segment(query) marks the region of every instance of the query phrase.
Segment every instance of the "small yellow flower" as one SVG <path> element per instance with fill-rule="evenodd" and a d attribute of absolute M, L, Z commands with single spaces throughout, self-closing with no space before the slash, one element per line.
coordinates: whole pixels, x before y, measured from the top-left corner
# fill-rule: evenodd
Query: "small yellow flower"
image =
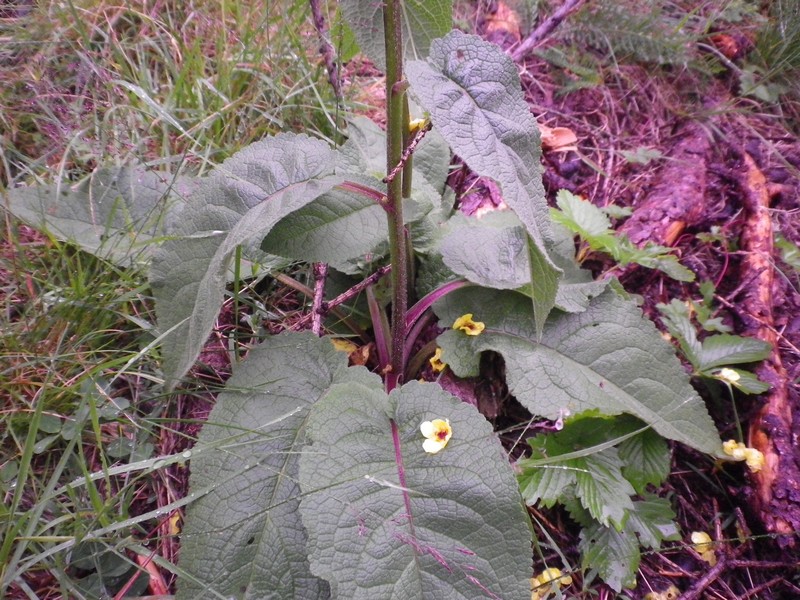
<path fill-rule="evenodd" d="M 485 324 L 482 322 L 477 322 L 473 320 L 473 313 L 468 313 L 458 318 L 454 323 L 452 329 L 464 331 L 467 335 L 476 336 L 480 334 L 485 328 Z"/>
<path fill-rule="evenodd" d="M 734 384 L 738 382 L 741 378 L 740 374 L 736 371 L 732 369 L 728 368 L 723 368 L 716 372 L 716 377 L 721 380 L 729 384 Z"/>
<path fill-rule="evenodd" d="M 437 347 L 435 352 L 433 356 L 429 360 L 432 370 L 437 373 L 442 371 L 446 368 L 447 364 L 441 360 L 442 350 L 440 347 Z"/>
<path fill-rule="evenodd" d="M 691 540 L 694 548 L 705 562 L 712 566 L 716 565 L 717 559 L 714 549 L 714 544 L 709 534 L 705 532 L 696 531 L 691 533 Z"/>
<path fill-rule="evenodd" d="M 547 568 L 540 574 L 530 579 L 531 591 L 531 600 L 541 600 L 547 597 L 556 585 L 560 586 L 568 586 L 572 584 L 572 578 L 568 575 L 563 575 L 560 569 L 556 568 Z"/>
<path fill-rule="evenodd" d="M 763 468 L 765 461 L 763 453 L 754 448 L 746 447 L 743 443 L 733 440 L 729 440 L 723 443 L 723 452 L 738 461 L 745 461 L 751 472 L 758 472 Z"/>
<path fill-rule="evenodd" d="M 753 448 L 746 448 L 744 452 L 746 464 L 752 473 L 757 473 L 762 469 L 765 463 L 765 458 L 762 452 Z"/>
<path fill-rule="evenodd" d="M 413 134 L 423 127 L 426 123 L 426 118 L 416 118 L 409 121 L 409 132 Z"/>
<path fill-rule="evenodd" d="M 437 453 L 445 447 L 452 435 L 452 430 L 448 419 L 434 419 L 436 420 L 423 422 L 420 426 L 420 431 L 426 439 L 423 443 L 423 448 L 425 452 L 433 454 Z"/>

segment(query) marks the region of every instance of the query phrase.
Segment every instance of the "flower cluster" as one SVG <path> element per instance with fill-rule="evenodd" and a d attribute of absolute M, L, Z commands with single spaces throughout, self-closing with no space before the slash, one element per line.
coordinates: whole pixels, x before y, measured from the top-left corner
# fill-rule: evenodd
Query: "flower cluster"
<path fill-rule="evenodd" d="M 755 473 L 760 471 L 764 467 L 765 459 L 763 453 L 754 448 L 746 447 L 743 443 L 733 440 L 729 440 L 723 443 L 723 452 L 738 461 L 745 461 L 750 471 Z"/>
<path fill-rule="evenodd" d="M 434 419 L 436 420 L 423 422 L 420 426 L 420 431 L 426 439 L 423 443 L 423 448 L 425 452 L 432 454 L 436 454 L 446 446 L 452 435 L 452 430 L 448 419 Z"/>
<path fill-rule="evenodd" d="M 547 568 L 540 574 L 530 579 L 531 591 L 531 600 L 541 600 L 547 597 L 551 591 L 555 588 L 568 586 L 572 584 L 572 578 L 568 575 L 563 575 L 560 569 L 556 568 Z"/>
<path fill-rule="evenodd" d="M 705 532 L 696 531 L 691 533 L 690 538 L 694 548 L 705 562 L 712 566 L 716 565 L 717 559 L 714 549 L 714 544 L 709 534 Z"/>

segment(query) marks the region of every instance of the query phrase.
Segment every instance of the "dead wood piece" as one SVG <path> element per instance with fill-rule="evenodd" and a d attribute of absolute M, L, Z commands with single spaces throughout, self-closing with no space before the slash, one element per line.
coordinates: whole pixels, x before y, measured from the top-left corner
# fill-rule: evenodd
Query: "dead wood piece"
<path fill-rule="evenodd" d="M 800 470 L 795 458 L 796 448 L 792 442 L 794 426 L 789 394 L 788 378 L 782 363 L 773 316 L 773 289 L 774 283 L 772 222 L 769 212 L 770 193 L 766 178 L 750 155 L 742 152 L 744 170 L 738 180 L 742 189 L 746 218 L 741 237 L 741 245 L 747 256 L 742 263 L 740 279 L 752 278 L 753 283 L 742 293 L 741 302 L 748 330 L 743 333 L 773 344 L 772 354 L 757 369 L 758 376 L 771 385 L 763 405 L 749 425 L 750 445 L 764 453 L 765 467 L 753 476 L 756 489 L 755 497 L 760 518 L 768 531 L 782 535 L 778 542 L 785 546 L 794 546 L 796 542 L 793 534 L 800 529 Z"/>
<path fill-rule="evenodd" d="M 642 203 L 637 206 L 633 215 L 619 228 L 635 243 L 640 244 L 646 241 L 668 246 L 674 243 L 686 227 L 698 223 L 705 215 L 707 177 L 706 156 L 710 149 L 710 143 L 703 131 L 696 123 L 688 123 L 679 129 L 676 134 L 680 140 L 670 154 L 670 159 L 658 174 Z"/>

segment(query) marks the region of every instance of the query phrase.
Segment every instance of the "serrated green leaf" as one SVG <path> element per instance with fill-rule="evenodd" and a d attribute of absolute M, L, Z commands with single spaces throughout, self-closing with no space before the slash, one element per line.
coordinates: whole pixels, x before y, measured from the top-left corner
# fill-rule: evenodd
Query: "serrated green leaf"
<path fill-rule="evenodd" d="M 626 528 L 638 534 L 640 544 L 652 549 L 659 549 L 662 541 L 676 541 L 681 539 L 680 531 L 675 521 L 675 514 L 670 505 L 669 501 L 652 494 L 644 493 L 641 500 L 634 501 L 634 510 L 630 512 L 627 523 Z"/>
<path fill-rule="evenodd" d="M 635 574 L 638 568 L 641 558 L 638 539 L 632 531 L 625 527 L 622 531 L 596 523 L 592 526 L 583 529 L 580 534 L 579 550 L 581 551 L 582 568 L 596 570 L 606 583 L 619 593 L 624 587 L 633 587 L 635 583 Z"/>
<path fill-rule="evenodd" d="M 698 369 L 704 371 L 729 365 L 756 362 L 766 359 L 770 355 L 772 348 L 771 344 L 758 339 L 728 334 L 718 334 L 707 337 L 702 343 L 698 357 Z"/>
<path fill-rule="evenodd" d="M 187 198 L 191 196 L 197 184 L 196 180 L 147 170 L 143 167 L 100 168 L 86 179 L 73 186 L 63 183 L 10 189 L 6 191 L 7 202 L 2 205 L 18 218 L 35 227 L 47 231 L 60 240 L 73 242 L 86 251 L 124 266 L 130 266 L 138 262 L 147 262 L 155 248 L 155 242 L 167 233 L 177 220 Z"/>
<path fill-rule="evenodd" d="M 717 370 L 703 371 L 700 375 L 731 385 L 745 394 L 760 394 L 766 392 L 771 388 L 770 384 L 762 381 L 753 373 L 749 371 L 741 369 L 734 369 L 726 368 L 738 374 L 738 379 L 735 381 L 730 381 L 729 377 Z"/>
<path fill-rule="evenodd" d="M 300 511 L 308 531 L 312 572 L 330 581 L 333 595 L 350 600 L 472 598 L 525 598 L 529 596 L 530 530 L 511 469 L 489 423 L 471 406 L 457 400 L 435 385 L 412 382 L 386 395 L 377 376 L 370 385 L 347 383 L 336 386 L 315 405 L 309 417 L 308 431 L 312 444 L 301 457 L 300 484 L 304 493 Z M 444 449 L 433 455 L 422 450 L 421 422 L 446 417 L 452 426 L 452 437 Z"/>
<path fill-rule="evenodd" d="M 586 239 L 607 234 L 611 229 L 611 223 L 605 213 L 590 202 L 563 189 L 557 193 L 556 200 L 559 211 L 552 211 L 551 214 L 555 221 L 570 230 Z"/>
<path fill-rule="evenodd" d="M 622 472 L 625 477 L 633 486 L 638 494 L 643 494 L 649 484 L 657 486 L 661 484 L 669 474 L 670 466 L 670 453 L 666 441 L 659 435 L 652 430 L 647 430 L 620 443 L 619 450 L 619 455 L 624 464 Z"/>
<path fill-rule="evenodd" d="M 678 342 L 686 358 L 696 370 L 699 364 L 699 359 L 702 349 L 696 330 L 690 319 L 689 307 L 684 303 L 674 298 L 669 304 L 658 304 L 657 307 L 661 313 L 663 322 L 669 332 Z"/>
<path fill-rule="evenodd" d="M 155 254 L 150 276 L 155 298 L 159 327 L 166 336 L 163 345 L 165 379 L 168 388 L 172 388 L 195 360 L 212 327 L 222 302 L 226 271 L 237 246 L 265 236 L 280 219 L 309 203 L 341 182 L 343 178 L 331 174 L 334 164 L 333 153 L 325 143 L 303 135 L 281 134 L 254 144 L 233 155 L 204 180 L 184 211 L 174 239 L 166 241 Z"/>
<path fill-rule="evenodd" d="M 640 248 L 634 244 L 624 235 L 616 235 L 611 228 L 611 224 L 605 213 L 590 202 L 565 190 L 560 190 L 557 196 L 558 210 L 552 209 L 550 213 L 553 220 L 579 236 L 588 244 L 591 249 L 609 254 L 622 266 L 632 263 L 639 264 L 646 267 L 660 270 L 672 278 L 681 281 L 693 281 L 695 277 L 693 272 L 680 264 L 676 257 L 670 254 L 670 249 L 649 242 Z"/>
<path fill-rule="evenodd" d="M 189 505 L 181 538 L 181 571 L 186 574 L 179 580 L 177 599 L 228 597 L 243 599 L 329 598 L 328 585 L 311 574 L 307 557 L 306 536 L 298 510 L 300 491 L 297 478 L 309 407 L 337 381 L 353 374 L 346 366 L 346 355 L 336 351 L 328 339 L 317 338 L 309 333 L 274 335 L 252 350 L 246 360 L 238 364 L 199 435 L 197 447 L 211 447 L 215 450 L 197 454 L 191 463 L 190 494 L 202 495 Z"/>
<path fill-rule="evenodd" d="M 585 469 L 576 471 L 576 495 L 594 518 L 604 525 L 612 525 L 618 529 L 622 528 L 627 517 L 627 512 L 634 507 L 630 497 L 636 492 L 632 486 L 623 476 L 621 472 L 622 463 L 615 448 L 611 448 L 585 457 Z"/>
<path fill-rule="evenodd" d="M 432 40 L 446 34 L 452 27 L 452 0 L 400 0 L 404 54 L 405 58 L 424 58 L 427 54 Z M 385 48 L 383 3 L 372 0 L 341 0 L 340 6 L 343 16 L 354 33 L 360 48 L 375 64 L 380 70 L 385 70 Z"/>
<path fill-rule="evenodd" d="M 530 468 L 524 468 L 518 479 L 521 494 L 526 504 L 532 506 L 540 502 L 547 508 L 553 507 L 556 503 L 561 502 L 569 489 L 574 495 L 574 485 L 576 480 L 575 471 L 578 467 L 571 463 L 569 464 L 557 464 L 538 466 Z"/>
<path fill-rule="evenodd" d="M 533 414 L 556 420 L 567 409 L 574 415 L 595 408 L 608 415 L 625 413 L 637 416 L 665 437 L 679 441 L 706 453 L 720 454 L 721 446 L 716 428 L 700 398 L 691 386 L 670 345 L 663 340 L 651 322 L 644 318 L 639 308 L 608 290 L 593 300 L 585 313 L 554 313 L 548 321 L 540 344 L 536 342 L 536 332 L 525 297 L 517 293 L 469 287 L 454 292 L 433 306 L 443 324 L 450 324 L 465 312 L 474 313 L 474 320 L 485 322 L 486 330 L 478 336 L 467 336 L 451 329 L 439 336 L 438 343 L 444 349 L 442 358 L 458 376 L 476 376 L 480 352 L 487 350 L 499 352 L 505 359 L 508 384 L 511 392 Z"/>
<path fill-rule="evenodd" d="M 540 142 L 538 127 L 522 94 L 516 65 L 498 47 L 473 36 L 454 31 L 432 43 L 429 61 L 410 61 L 405 71 L 420 104 L 429 114 L 434 125 L 457 155 L 478 175 L 489 177 L 498 182 L 505 200 L 521 220 L 529 235 L 525 242 L 530 246 L 526 252 L 532 270 L 533 292 L 536 328 L 539 333 L 554 304 L 560 270 L 547 255 L 546 242 L 551 239 L 550 223 L 545 194 L 541 179 Z"/>

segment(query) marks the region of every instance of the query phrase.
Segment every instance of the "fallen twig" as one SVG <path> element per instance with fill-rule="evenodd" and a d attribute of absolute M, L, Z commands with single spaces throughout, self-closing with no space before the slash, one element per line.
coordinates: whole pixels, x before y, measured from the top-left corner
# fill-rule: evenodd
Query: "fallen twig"
<path fill-rule="evenodd" d="M 579 9 L 587 0 L 566 0 L 550 17 L 546 19 L 517 46 L 511 52 L 511 56 L 514 61 L 518 61 L 522 59 L 557 27 L 571 14 Z"/>

